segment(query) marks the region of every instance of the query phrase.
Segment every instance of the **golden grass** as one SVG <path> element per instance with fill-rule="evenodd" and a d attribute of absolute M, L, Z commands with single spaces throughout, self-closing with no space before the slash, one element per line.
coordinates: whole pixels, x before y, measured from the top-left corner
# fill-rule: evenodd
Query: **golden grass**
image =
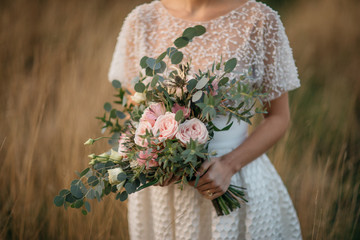
<path fill-rule="evenodd" d="M 75 176 L 72 170 L 80 170 L 87 166 L 87 154 L 101 150 L 100 146 L 85 148 L 82 143 L 89 137 L 100 135 L 98 122 L 94 117 L 102 114 L 102 103 L 111 100 L 112 88 L 107 81 L 107 73 L 118 32 L 124 17 L 133 7 L 143 1 L 85 1 L 43 1 L 8 0 L 0 2 L 0 75 L 1 79 L 0 92 L 0 156 L 0 239 L 128 239 L 126 217 L 126 205 L 110 198 L 99 204 L 93 204 L 90 215 L 83 217 L 78 211 L 56 208 L 52 202 L 59 189 L 69 186 L 71 179 Z M 359 155 L 360 84 L 357 72 L 360 62 L 360 34 L 356 20 L 360 7 L 357 1 L 333 0 L 299 1 L 282 14 L 300 72 L 303 87 L 291 95 L 293 125 L 283 140 L 272 149 L 270 156 L 288 188 L 298 213 L 305 239 L 354 239 L 360 236 L 354 226 L 359 226 L 359 178 L 357 174 Z"/>

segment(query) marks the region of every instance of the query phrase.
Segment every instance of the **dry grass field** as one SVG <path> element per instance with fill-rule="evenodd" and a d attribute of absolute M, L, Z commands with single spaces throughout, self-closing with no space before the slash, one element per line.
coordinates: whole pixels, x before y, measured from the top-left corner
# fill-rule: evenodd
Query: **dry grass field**
<path fill-rule="evenodd" d="M 83 143 L 87 138 L 99 136 L 100 123 L 93 117 L 103 114 L 102 106 L 105 101 L 111 101 L 113 91 L 106 78 L 117 35 L 124 17 L 133 7 L 145 1 L 105 0 L 74 1 L 36 0 L 1 0 L 0 5 L 0 199 L 0 239 L 128 239 L 126 216 L 126 205 L 110 198 L 100 204 L 94 204 L 91 213 L 86 217 L 72 209 L 66 211 L 53 205 L 53 198 L 63 187 L 68 187 L 75 171 L 86 167 L 89 153 L 101 151 L 102 144 L 93 147 L 84 147 Z M 304 239 L 360 239 L 360 204 L 359 191 L 360 177 L 358 173 L 360 164 L 360 33 L 359 23 L 360 2 L 356 0 L 296 0 L 281 12 L 299 70 L 303 88 L 291 93 L 292 125 L 284 138 L 268 153 L 288 188 L 298 213 L 301 224 Z"/>

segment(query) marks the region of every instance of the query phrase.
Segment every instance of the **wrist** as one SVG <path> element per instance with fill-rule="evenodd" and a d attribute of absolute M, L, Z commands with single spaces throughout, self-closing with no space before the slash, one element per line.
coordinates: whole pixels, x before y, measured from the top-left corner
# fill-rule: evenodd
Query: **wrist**
<path fill-rule="evenodd" d="M 221 157 L 221 161 L 223 162 L 225 166 L 227 166 L 232 175 L 233 175 L 240 170 L 242 166 L 240 161 L 238 157 L 236 157 L 229 153 L 229 154 L 224 155 Z"/>

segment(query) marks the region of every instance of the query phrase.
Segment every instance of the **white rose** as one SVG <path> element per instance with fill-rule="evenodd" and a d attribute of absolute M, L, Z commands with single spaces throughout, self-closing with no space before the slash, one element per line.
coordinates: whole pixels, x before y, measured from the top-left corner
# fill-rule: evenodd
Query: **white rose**
<path fill-rule="evenodd" d="M 108 169 L 109 177 L 109 183 L 113 185 L 116 184 L 117 184 L 118 191 L 121 187 L 122 187 L 125 181 L 120 182 L 117 178 L 118 174 L 122 173 L 124 171 L 120 168 L 115 168 L 113 169 Z"/>
<path fill-rule="evenodd" d="M 175 138 L 179 139 L 182 143 L 186 144 L 190 142 L 190 139 L 195 140 L 196 140 L 201 144 L 202 144 L 206 143 L 209 139 L 208 132 L 206 127 L 205 124 L 198 119 L 196 118 L 192 118 L 194 119 L 187 120 L 183 123 L 179 125 L 179 128 Z"/>
<path fill-rule="evenodd" d="M 141 93 L 137 92 L 132 96 L 131 97 L 132 101 L 137 102 L 135 103 L 140 103 L 146 100 L 146 96 L 145 93 Z"/>

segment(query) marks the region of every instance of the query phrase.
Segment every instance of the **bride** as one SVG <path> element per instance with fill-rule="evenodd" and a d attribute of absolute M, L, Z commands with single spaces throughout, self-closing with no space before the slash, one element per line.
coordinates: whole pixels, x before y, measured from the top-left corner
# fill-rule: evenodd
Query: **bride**
<path fill-rule="evenodd" d="M 158 56 L 188 27 L 201 24 L 208 30 L 205 34 L 193 40 L 183 51 L 185 56 L 191 56 L 194 73 L 199 69 L 209 69 L 214 61 L 219 61 L 221 57 L 226 60 L 234 57 L 238 59 L 237 72 L 252 68 L 253 84 L 262 86 L 268 94 L 264 99 L 268 112 L 252 134 L 248 136 L 248 124 L 235 121 L 230 130 L 222 132 L 216 132 L 209 146 L 210 151 L 216 150 L 217 154 L 211 161 L 204 163 L 201 170 L 202 176 L 197 187 L 187 186 L 181 191 L 170 179 L 166 187 L 153 186 L 129 196 L 128 207 L 128 218 L 130 238 L 135 239 L 264 239 L 302 239 L 297 216 L 290 198 L 284 185 L 269 159 L 264 153 L 279 140 L 286 130 L 290 120 L 287 92 L 300 86 L 297 71 L 287 37 L 282 23 L 277 13 L 265 4 L 252 0 L 156 0 L 137 7 L 127 16 L 120 31 L 109 72 L 109 80 L 119 79 L 127 87 L 140 70 L 139 61 L 142 56 Z M 248 202 L 240 209 L 233 212 L 229 215 L 218 217 L 209 200 L 219 197 L 227 190 L 229 184 L 245 187 Z M 215 119 L 214 124 L 220 128 L 226 125 L 226 116 Z"/>

